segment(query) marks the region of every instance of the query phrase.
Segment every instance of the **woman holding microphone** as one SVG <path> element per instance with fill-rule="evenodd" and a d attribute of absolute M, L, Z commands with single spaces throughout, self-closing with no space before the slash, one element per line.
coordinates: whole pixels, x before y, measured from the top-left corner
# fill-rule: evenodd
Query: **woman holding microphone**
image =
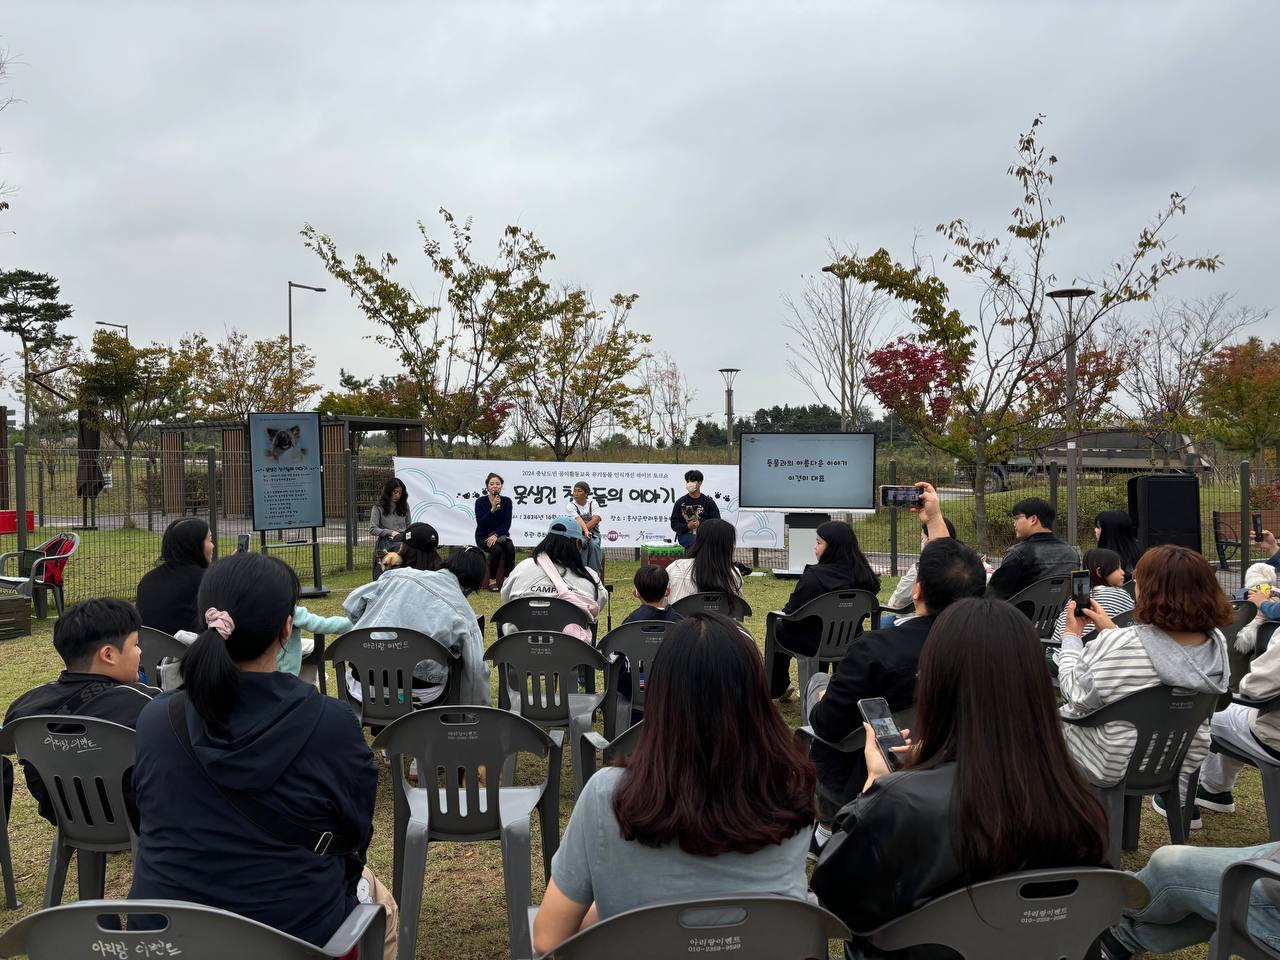
<path fill-rule="evenodd" d="M 500 475 L 490 472 L 485 480 L 485 495 L 475 501 L 476 528 L 475 541 L 477 546 L 488 552 L 489 591 L 496 592 L 500 589 L 499 570 L 505 575 L 511 572 L 515 564 L 515 548 L 510 536 L 513 508 L 512 499 L 501 494 L 504 481 Z"/>

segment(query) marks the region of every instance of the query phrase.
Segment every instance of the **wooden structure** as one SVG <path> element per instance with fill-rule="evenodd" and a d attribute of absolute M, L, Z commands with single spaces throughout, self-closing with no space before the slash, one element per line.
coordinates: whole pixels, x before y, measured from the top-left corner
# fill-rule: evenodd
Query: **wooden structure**
<path fill-rule="evenodd" d="M 186 435 L 193 431 L 217 431 L 221 433 L 221 502 L 223 515 L 248 515 L 252 513 L 249 440 L 245 421 L 214 421 L 163 425 L 159 428 L 161 437 L 160 472 L 162 513 L 182 513 L 185 499 Z M 357 453 L 359 434 L 372 432 L 395 432 L 397 456 L 420 457 L 425 453 L 425 435 L 421 421 L 397 418 L 342 416 L 321 418 L 321 462 L 323 466 L 325 517 L 345 517 L 347 500 L 345 453 Z"/>

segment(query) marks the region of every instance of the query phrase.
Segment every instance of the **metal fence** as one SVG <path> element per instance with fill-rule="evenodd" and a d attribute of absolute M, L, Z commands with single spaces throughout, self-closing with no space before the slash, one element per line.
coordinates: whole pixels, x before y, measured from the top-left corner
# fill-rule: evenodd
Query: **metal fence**
<path fill-rule="evenodd" d="M 180 516 L 199 516 L 211 524 L 219 556 L 235 550 L 239 535 L 249 535 L 251 549 L 265 549 L 292 564 L 305 584 L 341 571 L 368 569 L 373 544 L 367 530 L 369 512 L 391 472 L 390 454 L 325 456 L 326 524 L 313 530 L 253 532 L 248 464 L 244 455 L 210 450 L 163 455 L 154 451 L 84 453 L 65 448 L 24 450 L 20 445 L 0 452 L 0 553 L 36 546 L 58 533 L 72 530 L 81 536 L 81 548 L 66 572 L 68 602 L 95 596 L 134 597 L 138 579 L 159 560 L 162 530 Z M 1225 586 L 1240 586 L 1249 558 L 1260 559 L 1260 550 L 1249 542 L 1254 513 L 1261 514 L 1264 527 L 1280 531 L 1280 484 L 1274 469 L 1260 470 L 1243 463 L 1234 474 L 1200 477 L 1202 553 L 1212 562 Z M 1022 497 L 1040 496 L 1057 506 L 1059 534 L 1086 549 L 1094 543 L 1093 518 L 1104 509 L 1127 509 L 1127 474 L 1082 473 L 1077 487 L 1077 531 L 1065 531 L 1066 487 L 1063 473 L 1052 464 L 1047 470 L 1015 479 L 1012 489 L 985 495 L 986 553 L 997 559 L 1013 541 L 1010 507 Z M 880 509 L 873 514 L 844 514 L 854 525 L 861 545 L 879 571 L 898 576 L 917 558 L 920 530 L 910 512 Z M 939 489 L 945 513 L 964 541 L 979 545 L 977 507 L 972 481 L 943 459 L 927 467 L 915 462 L 906 476 L 892 459 L 878 463 L 877 485 L 929 480 Z M 767 569 L 787 566 L 784 549 L 739 549 L 738 560 Z M 632 547 L 605 550 L 609 559 L 630 559 L 638 553 Z M 102 481 L 96 497 L 81 496 L 99 486 L 84 484 L 92 476 Z M 19 510 L 28 514 L 27 530 L 17 530 Z M 84 466 L 97 462 L 100 478 Z M 16 573 L 12 560 L 4 573 Z"/>

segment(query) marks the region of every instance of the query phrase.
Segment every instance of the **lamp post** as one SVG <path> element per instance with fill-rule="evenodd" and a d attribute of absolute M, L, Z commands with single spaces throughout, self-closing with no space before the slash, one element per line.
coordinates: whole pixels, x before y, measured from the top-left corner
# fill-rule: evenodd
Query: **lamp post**
<path fill-rule="evenodd" d="M 720 368 L 718 372 L 724 377 L 726 389 L 726 420 L 727 424 L 726 441 L 726 447 L 728 462 L 732 463 L 733 422 L 734 418 L 733 407 L 733 385 L 736 375 L 741 371 L 737 368 Z"/>
<path fill-rule="evenodd" d="M 128 324 L 120 324 L 103 321 L 96 321 L 95 325 L 117 328 L 123 330 L 126 341 L 129 339 L 128 328 Z"/>
<path fill-rule="evenodd" d="M 1085 300 L 1095 292 L 1090 288 L 1059 288 L 1046 294 L 1054 301 L 1061 317 L 1063 310 L 1061 301 L 1066 300 L 1066 340 L 1065 344 L 1067 417 L 1071 432 L 1066 460 L 1067 474 L 1067 543 L 1073 547 L 1077 546 L 1077 494 L 1079 451 L 1078 444 L 1080 429 L 1077 390 L 1076 352 L 1077 340 L 1074 324 L 1074 301 Z"/>
<path fill-rule="evenodd" d="M 324 292 L 326 288 L 306 285 L 288 280 L 288 362 L 290 381 L 290 389 L 293 390 L 293 377 L 294 371 L 293 348 L 292 312 L 292 292 L 294 288 L 304 289 L 319 293 Z"/>
<path fill-rule="evenodd" d="M 846 277 L 838 272 L 838 264 L 830 264 L 822 268 L 822 272 L 829 273 L 839 278 L 840 288 L 841 326 L 839 351 L 840 361 L 840 402 L 841 432 L 847 432 L 851 415 L 851 384 L 848 379 L 850 362 L 850 336 L 846 290 Z"/>

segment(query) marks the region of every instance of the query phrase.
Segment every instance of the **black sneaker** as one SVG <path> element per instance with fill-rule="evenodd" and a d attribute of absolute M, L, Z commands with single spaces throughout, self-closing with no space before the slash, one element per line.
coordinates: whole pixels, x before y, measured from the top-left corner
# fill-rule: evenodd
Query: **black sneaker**
<path fill-rule="evenodd" d="M 1203 828 L 1203 823 L 1199 805 L 1193 807 L 1192 819 L 1189 826 L 1190 830 L 1197 830 Z M 1160 795 L 1156 794 L 1151 796 L 1151 805 L 1154 811 L 1159 815 L 1167 819 L 1167 814 L 1163 805 Z"/>
<path fill-rule="evenodd" d="M 1099 939 L 1099 943 L 1103 960 L 1130 960 L 1132 953 L 1120 943 L 1118 939 L 1109 930 L 1105 930 Z"/>
<path fill-rule="evenodd" d="M 1230 814 L 1235 812 L 1235 805 L 1233 793 L 1229 791 L 1214 793 L 1209 792 L 1202 787 L 1198 785 L 1196 796 L 1197 805 L 1218 813 Z"/>

